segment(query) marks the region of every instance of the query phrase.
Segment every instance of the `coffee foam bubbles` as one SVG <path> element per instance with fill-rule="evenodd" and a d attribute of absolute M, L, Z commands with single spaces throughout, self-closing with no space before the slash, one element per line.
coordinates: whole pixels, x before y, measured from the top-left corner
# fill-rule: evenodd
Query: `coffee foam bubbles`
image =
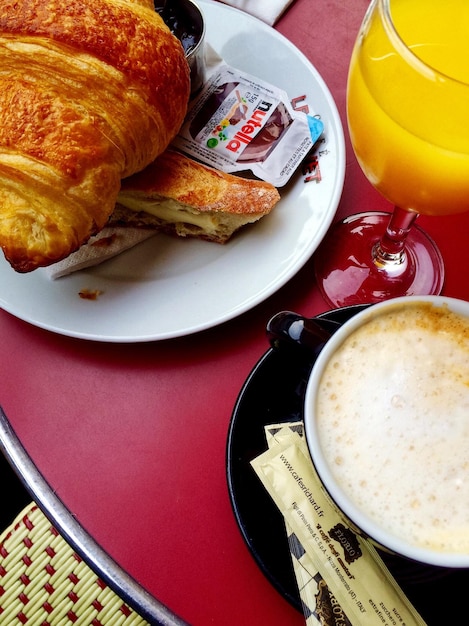
<path fill-rule="evenodd" d="M 365 514 L 393 534 L 421 547 L 450 552 L 469 553 L 469 321 L 444 307 L 437 307 L 425 302 L 395 308 L 370 321 L 351 334 L 339 348 L 326 367 L 321 380 L 317 403 L 319 437 L 325 456 L 333 459 L 332 472 L 344 490 Z"/>

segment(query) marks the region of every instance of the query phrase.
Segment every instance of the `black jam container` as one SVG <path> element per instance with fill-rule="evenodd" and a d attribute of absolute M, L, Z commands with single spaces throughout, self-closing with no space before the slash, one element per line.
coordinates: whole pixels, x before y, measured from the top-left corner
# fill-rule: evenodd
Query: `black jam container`
<path fill-rule="evenodd" d="M 201 9 L 191 0 L 167 0 L 164 7 L 158 6 L 158 0 L 155 0 L 155 9 L 160 15 L 171 31 L 181 42 L 184 49 L 190 70 L 191 82 L 191 96 L 200 90 L 205 81 L 205 76 L 206 72 L 204 46 L 205 32 L 205 22 Z"/>

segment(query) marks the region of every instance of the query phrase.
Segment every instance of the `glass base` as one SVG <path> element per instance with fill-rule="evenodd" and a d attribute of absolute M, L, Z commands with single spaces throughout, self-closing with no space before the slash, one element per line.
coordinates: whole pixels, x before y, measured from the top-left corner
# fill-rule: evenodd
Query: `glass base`
<path fill-rule="evenodd" d="M 407 237 L 404 258 L 402 262 L 379 267 L 372 261 L 372 250 L 385 231 L 391 217 L 391 213 L 375 212 L 368 212 L 351 216 L 334 225 L 317 251 L 315 258 L 315 270 L 317 283 L 326 301 L 333 307 L 337 307 L 378 302 L 395 297 L 409 295 L 436 295 L 441 292 L 444 280 L 444 264 L 440 253 L 432 239 L 418 227 L 413 225 Z"/>

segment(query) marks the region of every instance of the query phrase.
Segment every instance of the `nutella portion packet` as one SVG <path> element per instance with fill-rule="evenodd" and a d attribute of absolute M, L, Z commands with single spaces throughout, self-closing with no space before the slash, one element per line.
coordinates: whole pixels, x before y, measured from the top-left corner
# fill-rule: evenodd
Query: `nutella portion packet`
<path fill-rule="evenodd" d="M 371 543 L 356 533 L 325 493 L 311 461 L 303 435 L 302 422 L 292 424 L 278 424 L 265 427 L 269 449 L 250 463 L 284 517 L 297 580 L 308 626 L 335 626 L 339 623 L 356 626 L 425 626 L 424 621 L 400 588 Z"/>
<path fill-rule="evenodd" d="M 191 103 L 183 126 L 172 144 L 179 150 L 214 168 L 230 173 L 249 170 L 259 178 L 278 187 L 286 184 L 323 132 L 324 126 L 320 119 L 293 109 L 285 92 L 256 77 L 233 68 L 221 62 L 212 73 L 200 93 Z"/>

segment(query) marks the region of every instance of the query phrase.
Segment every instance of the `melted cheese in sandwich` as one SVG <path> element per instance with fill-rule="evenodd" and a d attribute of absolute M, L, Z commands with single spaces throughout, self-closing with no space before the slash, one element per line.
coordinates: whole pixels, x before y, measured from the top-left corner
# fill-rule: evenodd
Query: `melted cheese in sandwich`
<path fill-rule="evenodd" d="M 212 214 L 196 212 L 189 206 L 182 204 L 171 199 L 158 200 L 146 198 L 136 199 L 121 193 L 119 200 L 127 208 L 137 212 L 143 211 L 165 222 L 174 224 L 181 223 L 194 225 L 208 234 L 212 234 L 217 232 L 220 226 L 220 220 L 216 214 Z"/>

